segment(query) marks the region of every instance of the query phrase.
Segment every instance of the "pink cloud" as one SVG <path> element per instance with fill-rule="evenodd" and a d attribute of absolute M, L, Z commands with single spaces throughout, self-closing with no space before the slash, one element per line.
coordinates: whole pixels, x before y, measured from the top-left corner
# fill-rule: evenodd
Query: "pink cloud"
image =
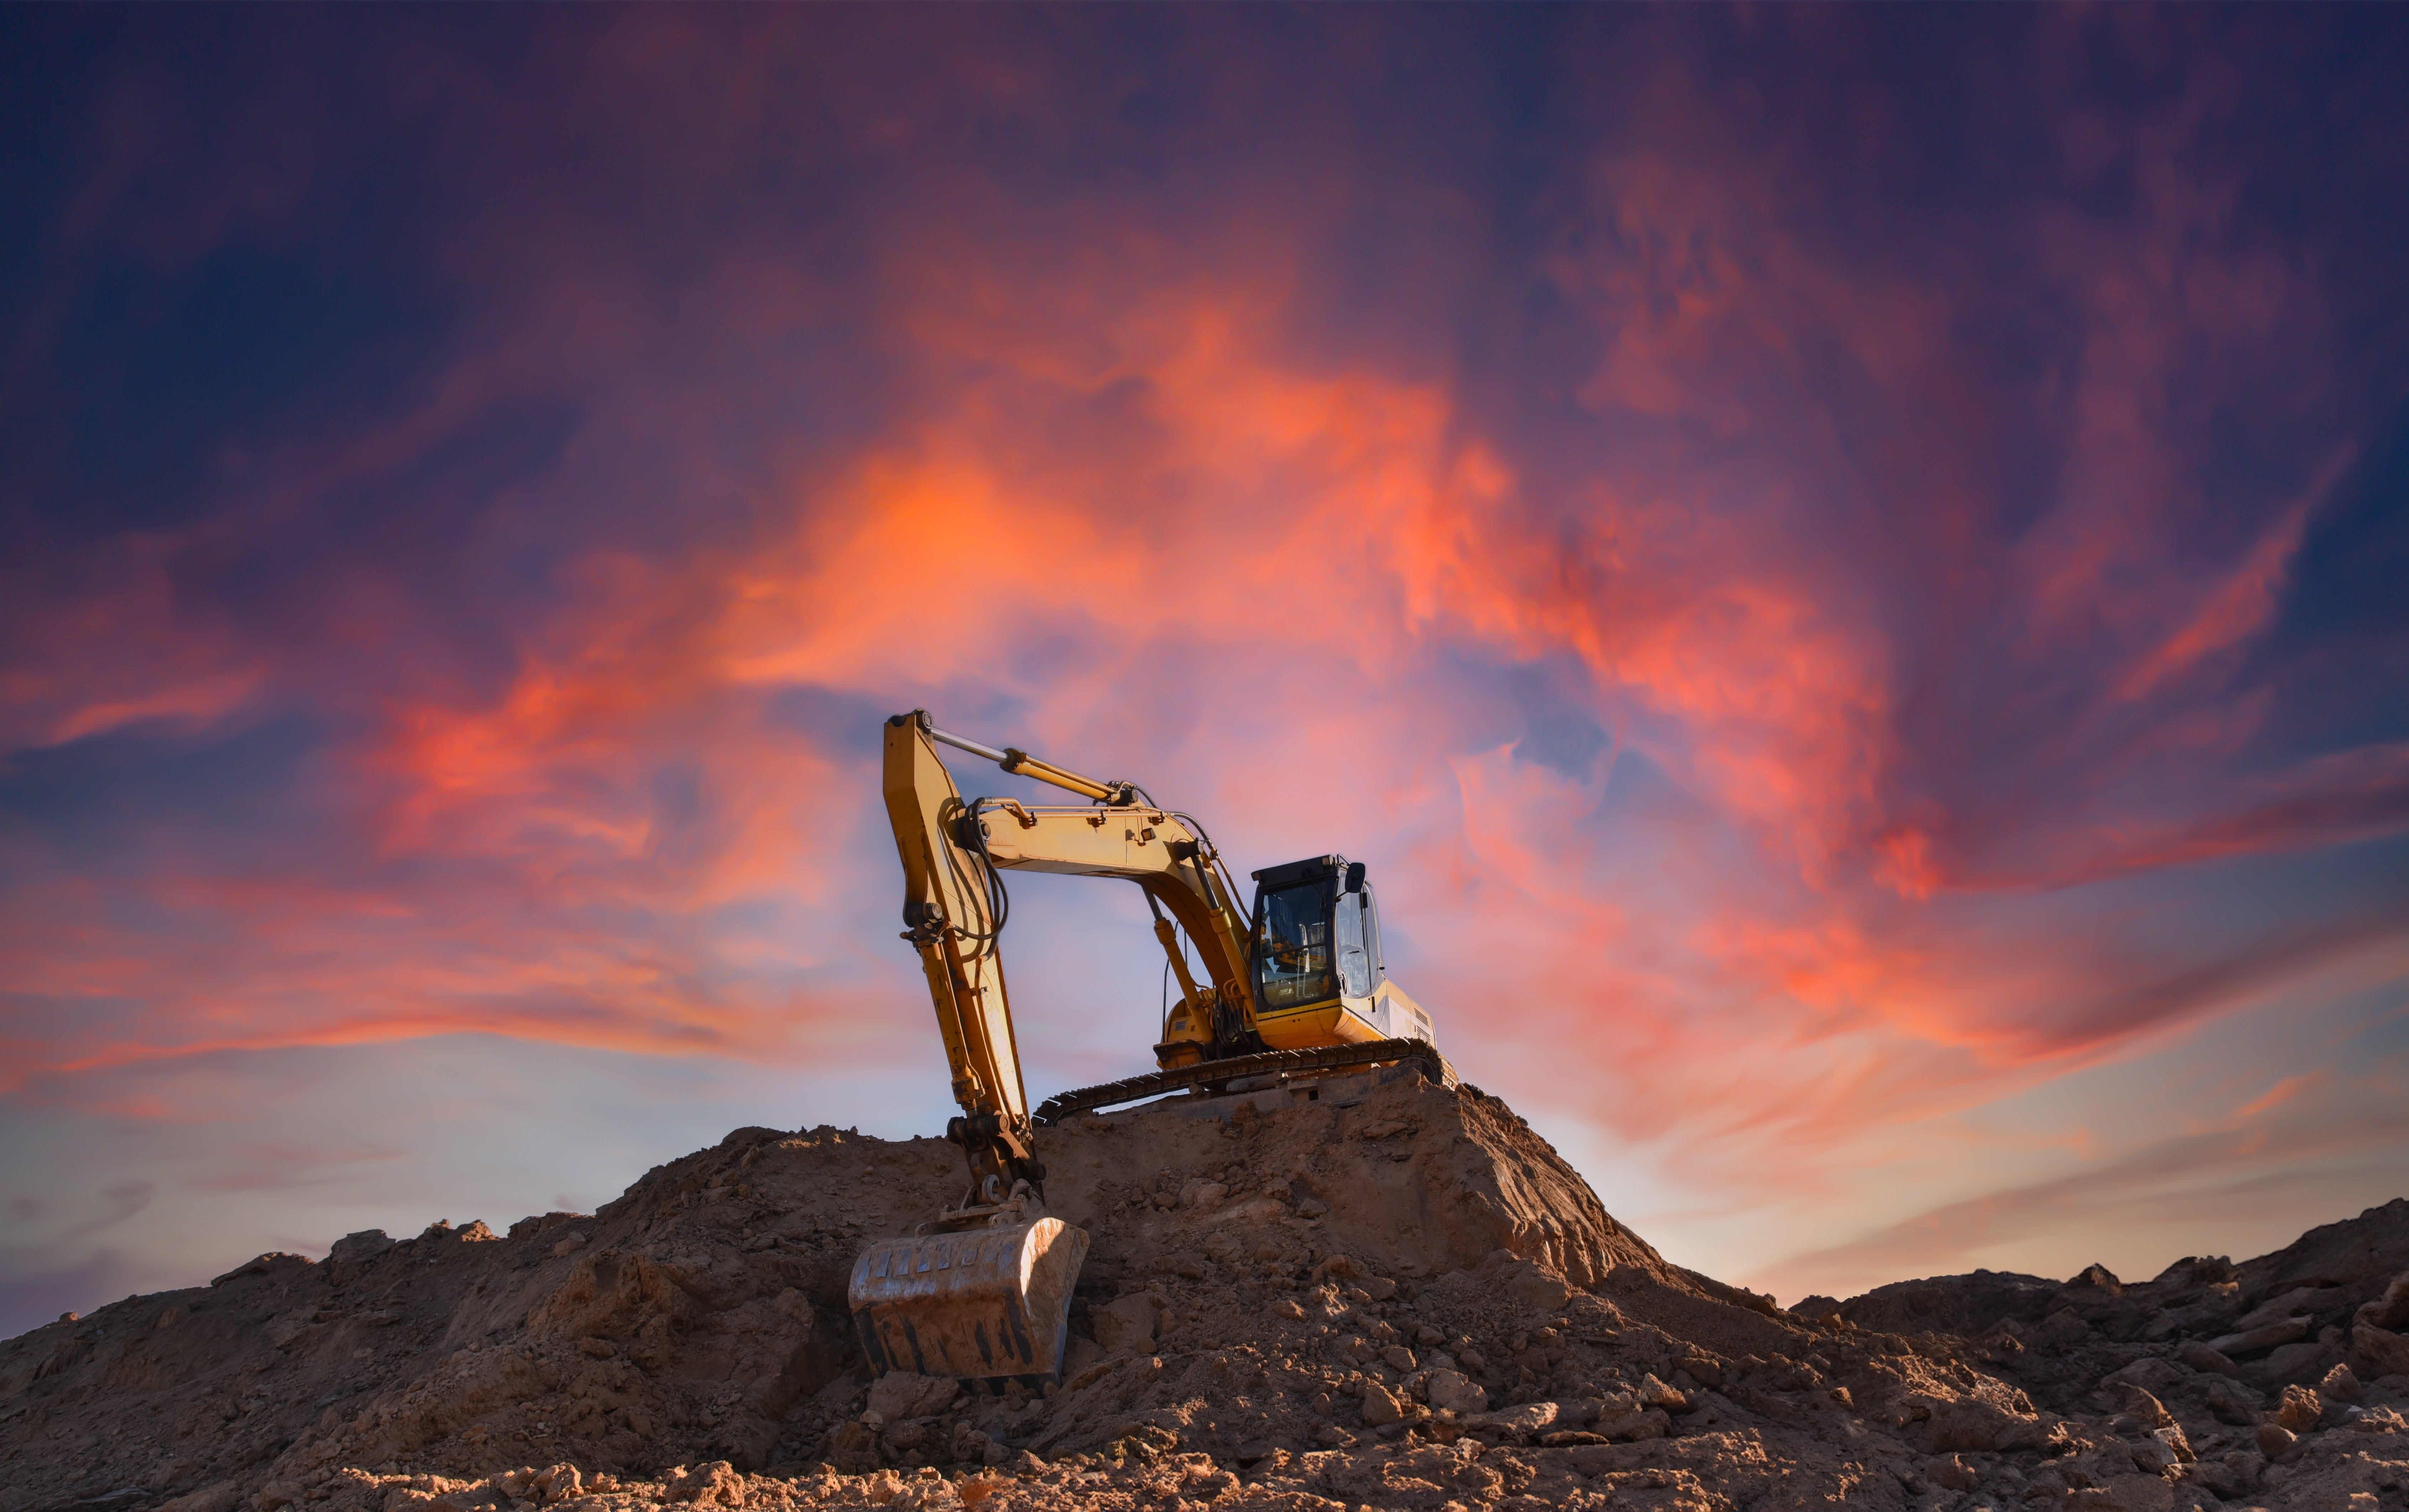
<path fill-rule="evenodd" d="M 8 832 L 0 959 L 27 1001 L 7 1030 L 18 1094 L 69 1102 L 115 1068 L 229 1054 L 462 1035 L 812 1068 L 908 1054 L 913 1015 L 866 746 L 877 714 L 924 702 L 972 732 L 1145 782 L 1255 864 L 1329 848 L 1371 858 L 1400 950 L 1464 1064 L 1559 1105 L 1725 1204 L 1838 1188 L 1914 1130 L 2167 1044 L 2398 939 L 2381 892 L 2349 888 L 2320 920 L 2214 896 L 2206 863 L 2281 864 L 2409 828 L 2398 743 L 2284 747 L 2267 665 L 2314 532 L 2360 453 L 2303 388 L 2334 340 L 2329 302 L 2301 256 L 2231 232 L 2240 190 L 2207 138 L 2236 83 L 2209 75 L 2137 131 L 2071 109 L 2035 122 L 2041 148 L 2138 186 L 2120 214 L 2057 194 L 1951 228 L 1935 206 L 1888 202 L 1865 228 L 1857 185 L 1732 98 L 1709 58 L 1671 56 L 1622 95 L 1644 131 L 1574 101 L 1518 243 L 1487 229 L 1483 170 L 1442 182 L 1346 119 L 1248 69 L 1195 93 L 1193 140 L 1158 162 L 1080 66 L 999 22 L 993 46 L 922 46 L 910 22 L 631 12 L 540 40 L 522 88 L 429 37 L 401 48 L 371 94 L 459 159 L 425 254 L 458 315 L 439 360 L 360 422 L 262 446 L 215 513 L 110 542 L 84 584 L 52 590 L 0 666 L 0 727 L 21 752 L 183 749 L 291 718 L 289 785 L 213 828 L 199 792 L 108 857 L 88 833 Z M 1999 1200 L 1959 1196 L 1819 1267 L 1966 1251 Z M 2265 484 L 2236 504 L 2205 440 L 2235 409 L 2271 418 Z M 293 215 L 310 164 L 182 227 L 206 244 Z M 969 150 L 970 120 L 1051 152 L 1100 151 L 1092 171 L 1052 175 Z M 1597 732 L 1588 764 L 1538 749 L 1535 709 Z M 1897 144 L 1863 122 L 1853 173 L 1889 172 Z"/>

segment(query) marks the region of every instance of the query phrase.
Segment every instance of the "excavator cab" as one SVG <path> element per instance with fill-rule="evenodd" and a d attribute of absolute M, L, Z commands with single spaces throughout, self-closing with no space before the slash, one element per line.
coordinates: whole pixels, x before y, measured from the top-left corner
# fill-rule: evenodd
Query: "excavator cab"
<path fill-rule="evenodd" d="M 1342 856 L 1325 855 L 1256 871 L 1250 930 L 1256 1032 L 1269 1047 L 1286 1049 L 1396 1039 L 1434 1040 L 1428 1015 L 1387 979 L 1381 953 L 1377 903 L 1363 863 L 1349 863 Z"/>

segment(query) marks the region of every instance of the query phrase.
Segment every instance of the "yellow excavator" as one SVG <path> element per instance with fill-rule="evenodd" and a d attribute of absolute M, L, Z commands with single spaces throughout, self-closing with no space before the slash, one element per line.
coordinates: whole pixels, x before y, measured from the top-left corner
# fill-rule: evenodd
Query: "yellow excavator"
<path fill-rule="evenodd" d="M 903 936 L 920 954 L 961 1112 L 946 1129 L 970 1168 L 963 1200 L 912 1236 L 876 1242 L 858 1258 L 848 1291 L 858 1331 L 873 1368 L 1037 1387 L 1059 1377 L 1073 1290 L 1088 1246 L 1087 1233 L 1046 1214 L 1036 1130 L 1074 1115 L 1173 1093 L 1230 1095 L 1404 1061 L 1419 1061 L 1435 1082 L 1454 1085 L 1426 1013 L 1388 979 L 1381 958 L 1377 905 L 1363 865 L 1331 854 L 1255 871 L 1252 905 L 1241 914 L 1233 878 L 1202 824 L 1160 805 L 1133 782 L 1091 780 L 1011 748 L 996 749 L 936 728 L 924 710 L 892 716 L 884 727 L 883 790 L 904 872 Z M 999 948 L 1011 903 L 1003 874 L 1013 870 L 1124 879 L 1141 887 L 1180 996 L 1163 1013 L 1152 1073 L 1054 1096 L 1031 1113 L 1021 1075 Z M 1076 806 L 1029 805 L 1009 798 L 963 799 L 938 752 L 943 743 L 1088 800 Z"/>

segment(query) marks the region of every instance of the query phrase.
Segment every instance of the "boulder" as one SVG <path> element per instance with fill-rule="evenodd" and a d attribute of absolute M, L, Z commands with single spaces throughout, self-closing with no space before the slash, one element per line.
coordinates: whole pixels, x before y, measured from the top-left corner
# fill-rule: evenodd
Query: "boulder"
<path fill-rule="evenodd" d="M 2259 1395 L 2237 1380 L 2222 1376 L 2207 1377 L 2201 1395 L 2211 1413 L 2218 1421 L 2231 1425 L 2245 1426 L 2257 1422 L 2259 1413 Z"/>
<path fill-rule="evenodd" d="M 2351 1358 L 2360 1375 L 2373 1378 L 2393 1375 L 2409 1375 L 2409 1336 L 2374 1327 L 2363 1320 L 2354 1324 L 2351 1338 Z"/>
<path fill-rule="evenodd" d="M 2260 1304 L 2245 1314 L 2233 1324 L 2233 1332 L 2244 1332 L 2286 1320 L 2299 1315 L 2315 1317 L 2340 1310 L 2347 1304 L 2347 1296 L 2340 1287 L 2322 1287 L 2295 1288 Z"/>
<path fill-rule="evenodd" d="M 2387 1331 L 2398 1331 L 2409 1324 L 2409 1271 L 2392 1277 L 2380 1296 L 2359 1309 L 2355 1318 L 2359 1322 Z"/>
<path fill-rule="evenodd" d="M 2186 1342 L 2178 1350 L 2175 1358 L 2193 1371 L 2205 1375 L 2211 1374 L 2238 1378 L 2241 1373 L 2234 1361 L 2207 1343 L 2196 1340 Z"/>
<path fill-rule="evenodd" d="M 2248 1369 L 2247 1374 L 2263 1387 L 2272 1390 L 2292 1384 L 2309 1384 L 2320 1378 L 2344 1357 L 2338 1339 L 2334 1344 L 2314 1339 L 2279 1346 Z"/>
<path fill-rule="evenodd" d="M 1456 1370 L 1439 1369 L 1431 1371 L 1425 1381 L 1426 1399 L 1434 1409 L 1467 1416 L 1481 1413 L 1487 1406 L 1487 1390 Z"/>
<path fill-rule="evenodd" d="M 2310 1316 L 2303 1315 L 2285 1318 L 2251 1329 L 2225 1335 L 2212 1341 L 2209 1347 L 2229 1358 L 2261 1353 L 2301 1339 L 2306 1335 L 2314 1320 Z"/>
<path fill-rule="evenodd" d="M 333 1261 L 353 1263 L 372 1258 L 393 1247 L 396 1243 L 383 1231 L 372 1229 L 350 1232 L 332 1246 L 328 1258 Z"/>

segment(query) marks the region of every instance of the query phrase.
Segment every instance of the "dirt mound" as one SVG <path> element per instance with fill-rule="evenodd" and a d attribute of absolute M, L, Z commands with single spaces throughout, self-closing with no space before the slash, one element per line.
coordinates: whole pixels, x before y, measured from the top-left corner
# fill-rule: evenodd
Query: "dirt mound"
<path fill-rule="evenodd" d="M 2255 1495 L 2266 1506 L 2397 1506 L 2409 1464 L 2408 1376 L 2378 1377 L 2409 1323 L 2409 1282 L 2385 1289 L 2390 1207 L 2244 1267 L 2193 1260 L 2142 1287 L 1981 1275 L 1888 1288 L 1807 1318 L 1671 1264 L 1608 1216 L 1578 1175 L 1501 1102 L 1398 1071 L 1248 1100 L 1178 1100 L 1046 1132 L 1052 1210 L 1091 1233 L 1063 1385 L 1043 1395 L 964 1393 L 953 1382 L 867 1375 L 844 1312 L 851 1260 L 868 1239 L 908 1231 L 956 1193 L 960 1158 L 944 1143 L 752 1129 L 649 1174 L 601 1212 L 343 1239 L 324 1260 L 267 1255 L 199 1289 L 131 1300 L 0 1345 L 0 1512 L 87 1508 L 362 1512 L 519 1507 L 1077 1505 L 1681 1507 L 2071 1505 L 2169 1508 Z M 2261 1348 L 2225 1337 L 2278 1303 L 2313 1331 Z M 2360 1363 L 2303 1388 L 2302 1342 Z"/>

